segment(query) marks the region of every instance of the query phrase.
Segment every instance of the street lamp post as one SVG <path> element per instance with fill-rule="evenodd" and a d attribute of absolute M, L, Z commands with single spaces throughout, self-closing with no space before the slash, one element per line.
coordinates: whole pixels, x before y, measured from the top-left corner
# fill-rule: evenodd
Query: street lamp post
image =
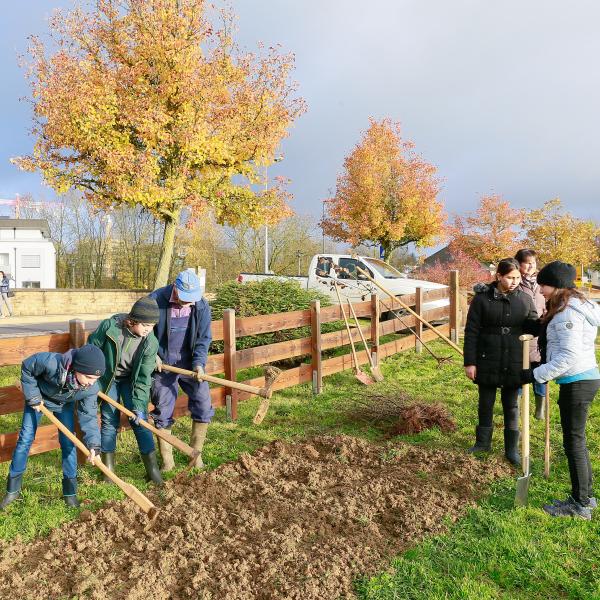
<path fill-rule="evenodd" d="M 264 273 L 267 274 L 268 272 L 269 255 L 268 246 L 268 225 L 265 224 L 264 237 Z M 265 196 L 268 191 L 268 165 L 265 165 Z M 279 162 L 283 160 L 283 156 L 277 156 L 273 158 L 273 162 Z"/>

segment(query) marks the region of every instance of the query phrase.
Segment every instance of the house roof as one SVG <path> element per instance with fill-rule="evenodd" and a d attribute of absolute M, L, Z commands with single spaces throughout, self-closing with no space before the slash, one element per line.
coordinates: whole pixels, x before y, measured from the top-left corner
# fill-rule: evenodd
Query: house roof
<path fill-rule="evenodd" d="M 48 238 L 50 237 L 48 221 L 45 219 L 20 219 L 0 218 L 0 229 L 9 230 L 13 229 L 22 230 L 41 230 L 43 237 Z"/>
<path fill-rule="evenodd" d="M 436 263 L 447 264 L 453 260 L 453 256 L 448 246 L 446 246 L 439 250 L 428 257 L 424 261 L 424 265 L 433 265 Z"/>

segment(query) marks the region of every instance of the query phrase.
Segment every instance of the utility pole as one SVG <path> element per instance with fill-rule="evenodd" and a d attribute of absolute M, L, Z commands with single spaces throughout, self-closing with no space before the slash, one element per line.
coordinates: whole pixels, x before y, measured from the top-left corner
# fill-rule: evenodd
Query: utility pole
<path fill-rule="evenodd" d="M 297 250 L 298 267 L 298 276 L 302 275 L 301 274 L 301 256 L 304 254 L 300 251 L 302 250 Z"/>

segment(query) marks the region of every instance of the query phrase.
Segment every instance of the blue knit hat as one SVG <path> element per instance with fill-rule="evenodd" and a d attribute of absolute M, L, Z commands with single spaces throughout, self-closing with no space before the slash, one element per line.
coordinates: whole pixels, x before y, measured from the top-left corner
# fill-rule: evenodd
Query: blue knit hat
<path fill-rule="evenodd" d="M 71 369 L 82 374 L 99 376 L 103 375 L 106 369 L 106 363 L 104 354 L 98 346 L 87 344 L 73 351 Z"/>

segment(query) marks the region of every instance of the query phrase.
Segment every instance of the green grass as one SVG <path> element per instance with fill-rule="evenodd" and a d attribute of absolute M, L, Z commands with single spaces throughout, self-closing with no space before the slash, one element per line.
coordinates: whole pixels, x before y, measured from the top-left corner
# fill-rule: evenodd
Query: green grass
<path fill-rule="evenodd" d="M 552 471 L 548 482 L 542 477 L 543 423 L 531 420 L 533 462 L 529 509 L 513 509 L 516 475 L 495 482 L 484 499 L 444 534 L 428 538 L 392 561 L 386 571 L 374 577 L 357 579 L 356 590 L 359 600 L 433 599 L 600 599 L 600 513 L 590 522 L 549 518 L 540 507 L 553 498 L 565 496 L 569 488 L 568 470 L 561 446 L 561 435 L 556 402 L 558 388 L 552 385 Z M 258 404 L 257 400 L 240 403 L 238 422 L 227 422 L 223 409 L 218 411 L 209 432 L 204 459 L 210 469 L 277 438 L 301 438 L 313 435 L 343 433 L 381 441 L 381 433 L 374 428 L 352 421 L 343 411 L 344 404 L 361 389 L 350 370 L 325 378 L 323 394 L 314 398 L 309 384 L 280 391 L 274 396 L 268 416 L 261 427 L 253 427 L 251 420 Z M 388 358 L 381 367 L 387 381 L 376 385 L 383 389 L 400 384 L 404 390 L 429 401 L 441 401 L 448 406 L 457 423 L 457 431 L 451 435 L 432 430 L 402 439 L 436 448 L 462 450 L 472 444 L 477 410 L 477 389 L 464 377 L 460 359 L 438 370 L 436 362 L 425 353 L 419 356 L 410 351 Z M 77 517 L 78 511 L 67 512 L 60 498 L 60 452 L 54 452 L 31 457 L 24 481 L 24 499 L 0 517 L 0 538 L 13 539 L 18 535 L 26 540 L 43 535 L 61 523 Z M 144 489 L 143 470 L 132 433 L 128 431 L 120 436 L 116 472 L 125 479 Z M 95 509 L 108 500 L 124 497 L 116 487 L 102 485 L 92 467 L 81 468 L 80 498 L 85 501 L 84 508 Z M 600 430 L 598 426 L 600 407 L 597 402 L 592 407 L 588 429 L 589 446 L 595 473 L 600 473 Z M 173 428 L 175 434 L 187 440 L 190 432 L 190 420 L 182 417 Z M 502 453 L 502 429 L 494 431 L 494 453 Z M 452 353 L 442 343 L 433 343 L 432 347 L 440 356 Z M 185 457 L 177 454 L 178 468 L 185 467 Z M 0 464 L 0 477 L 5 478 L 8 466 Z M 496 422 L 501 423 L 501 409 L 497 401 Z M 245 371 L 244 376 L 255 376 L 260 370 Z"/>

